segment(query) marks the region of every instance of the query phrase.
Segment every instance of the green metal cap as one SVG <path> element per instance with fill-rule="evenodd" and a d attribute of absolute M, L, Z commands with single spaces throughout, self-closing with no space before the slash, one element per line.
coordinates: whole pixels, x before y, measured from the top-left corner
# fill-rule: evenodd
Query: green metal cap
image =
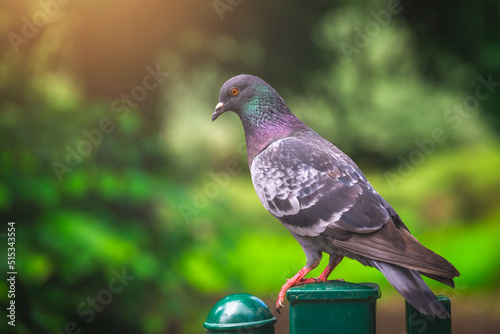
<path fill-rule="evenodd" d="M 290 288 L 287 292 L 287 297 L 289 301 L 300 300 L 340 300 L 380 298 L 380 290 L 377 284 L 369 283 L 353 283 L 341 281 L 326 281 L 326 282 L 301 285 Z"/>
<path fill-rule="evenodd" d="M 217 302 L 208 314 L 207 319 L 203 326 L 208 332 L 236 332 L 242 329 L 256 329 L 251 332 L 258 333 L 274 333 L 274 326 L 276 319 L 263 301 L 256 297 L 249 294 L 240 293 L 226 296 Z"/>

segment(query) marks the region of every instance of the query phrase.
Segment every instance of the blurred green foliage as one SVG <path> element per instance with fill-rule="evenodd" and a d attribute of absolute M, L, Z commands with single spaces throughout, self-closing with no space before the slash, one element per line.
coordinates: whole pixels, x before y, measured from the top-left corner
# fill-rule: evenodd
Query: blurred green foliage
<path fill-rule="evenodd" d="M 217 298 L 232 292 L 251 292 L 272 304 L 281 285 L 304 264 L 303 251 L 286 230 L 263 209 L 252 188 L 247 166 L 243 132 L 236 115 L 227 114 L 212 125 L 210 119 L 222 83 L 231 76 L 244 72 L 259 75 L 278 89 L 292 110 L 304 121 L 355 159 L 378 191 L 394 206 L 413 233 L 427 246 L 449 259 L 461 272 L 455 293 L 434 282 L 429 282 L 435 291 L 459 296 L 487 292 L 493 298 L 499 297 L 500 251 L 496 244 L 500 229 L 500 199 L 499 86 L 486 100 L 460 114 L 460 124 L 446 120 L 446 112 L 459 106 L 464 110 L 467 97 L 475 95 L 480 76 L 500 81 L 498 2 L 488 1 L 474 7 L 462 0 L 450 6 L 428 2 L 400 2 L 401 9 L 384 25 L 375 17 L 390 6 L 385 2 L 243 2 L 221 14 L 208 2 L 175 5 L 156 0 L 146 6 L 135 1 L 125 4 L 113 0 L 103 4 L 44 2 L 34 4 L 3 0 L 0 21 L 0 108 L 0 208 L 4 227 L 0 232 L 2 254 L 6 254 L 7 221 L 16 221 L 16 333 L 59 333 L 74 325 L 83 332 L 172 333 L 200 332 L 204 318 Z M 396 294 L 379 272 L 345 259 L 332 276 L 356 282 L 373 281 L 383 286 L 384 298 Z M 144 89 L 148 66 L 170 72 L 156 89 Z M 429 145 L 434 129 L 441 129 L 447 139 Z M 6 280 L 0 283 L 0 301 L 8 304 Z M 347 57 L 341 43 L 353 45 L 358 51 Z M 26 37 L 26 21 L 39 23 Z M 366 31 L 368 23 L 377 28 L 363 38 L 358 31 Z M 2 333 L 8 330 L 5 319 L 0 324 Z M 327 259 L 312 274 L 319 275 Z M 2 261 L 0 267 L 7 273 L 6 261 Z"/>

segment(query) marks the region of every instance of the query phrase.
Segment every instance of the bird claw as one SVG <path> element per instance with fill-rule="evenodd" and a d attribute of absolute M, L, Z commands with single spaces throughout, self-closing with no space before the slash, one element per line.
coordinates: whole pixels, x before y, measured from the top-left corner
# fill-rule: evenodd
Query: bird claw
<path fill-rule="evenodd" d="M 281 302 L 283 301 L 278 300 L 276 304 L 276 311 L 278 314 L 282 314 L 281 313 L 280 309 L 284 307 L 283 303 Z"/>
<path fill-rule="evenodd" d="M 317 277 L 313 278 L 302 278 L 301 280 L 297 281 L 296 281 L 294 285 L 301 285 L 305 284 L 314 283 L 322 282 L 323 280 L 321 278 Z"/>
<path fill-rule="evenodd" d="M 336 281 L 345 282 L 345 280 L 343 279 L 332 279 L 330 280 L 326 280 L 329 281 Z"/>

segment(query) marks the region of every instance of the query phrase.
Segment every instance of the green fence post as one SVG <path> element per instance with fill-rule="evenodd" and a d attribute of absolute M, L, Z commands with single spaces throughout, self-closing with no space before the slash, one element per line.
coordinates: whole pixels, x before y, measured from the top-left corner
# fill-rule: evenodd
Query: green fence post
<path fill-rule="evenodd" d="M 327 281 L 327 282 L 307 284 L 294 287 L 288 290 L 287 297 L 290 303 L 290 334 L 333 333 L 366 334 L 374 334 L 376 330 L 376 301 L 380 296 L 380 290 L 377 284 L 358 284 L 339 281 Z"/>
<path fill-rule="evenodd" d="M 208 333 L 229 334 L 241 333 L 264 334 L 274 334 L 274 326 L 276 319 L 263 301 L 256 297 L 248 294 L 239 293 L 224 297 L 215 304 L 209 313 L 206 321 L 203 326 Z"/>
<path fill-rule="evenodd" d="M 406 321 L 406 328 L 408 334 L 451 334 L 451 318 L 441 319 L 431 316 L 425 315 L 416 310 L 412 305 L 405 301 Z M 438 295 L 437 298 L 441 302 L 451 315 L 451 304 L 450 299 L 442 295 Z"/>

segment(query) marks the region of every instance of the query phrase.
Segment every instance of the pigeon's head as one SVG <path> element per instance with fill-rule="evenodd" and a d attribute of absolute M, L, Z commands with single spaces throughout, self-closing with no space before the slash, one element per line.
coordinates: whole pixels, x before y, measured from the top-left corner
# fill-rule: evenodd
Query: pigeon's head
<path fill-rule="evenodd" d="M 284 102 L 276 91 L 268 84 L 263 80 L 256 76 L 245 74 L 241 74 L 226 81 L 221 88 L 219 96 L 219 101 L 212 116 L 213 121 L 226 111 L 232 111 L 238 114 L 240 117 L 258 113 L 265 109 L 264 107 L 274 104 L 284 104 Z"/>

